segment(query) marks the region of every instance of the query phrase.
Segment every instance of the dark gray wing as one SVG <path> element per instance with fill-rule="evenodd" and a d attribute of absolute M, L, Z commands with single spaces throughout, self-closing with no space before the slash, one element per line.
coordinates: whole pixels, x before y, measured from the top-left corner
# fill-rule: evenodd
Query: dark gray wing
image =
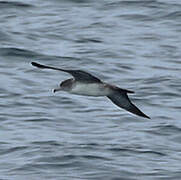
<path fill-rule="evenodd" d="M 31 64 L 36 67 L 44 69 L 51 69 L 61 71 L 66 72 L 72 75 L 75 79 L 76 80 L 83 82 L 91 83 L 96 82 L 101 83 L 101 80 L 94 76 L 84 71 L 80 70 L 67 70 L 59 68 L 52 67 L 50 66 L 44 65 L 34 62 L 31 63 Z"/>
<path fill-rule="evenodd" d="M 149 117 L 141 111 L 133 104 L 131 103 L 130 99 L 129 99 L 127 94 L 127 90 L 120 91 L 122 90 L 120 88 L 119 90 L 115 90 L 108 96 L 107 96 L 113 103 L 122 108 L 132 113 L 142 117 L 150 119 L 150 117 Z"/>

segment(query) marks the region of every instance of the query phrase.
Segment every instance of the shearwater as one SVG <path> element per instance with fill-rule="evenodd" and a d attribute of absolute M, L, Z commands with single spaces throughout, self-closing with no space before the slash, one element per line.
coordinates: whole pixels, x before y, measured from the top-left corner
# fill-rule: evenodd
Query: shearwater
<path fill-rule="evenodd" d="M 51 69 L 66 72 L 72 75 L 75 78 L 68 79 L 62 82 L 61 83 L 59 88 L 53 90 L 53 92 L 62 91 L 66 91 L 73 94 L 89 96 L 96 96 L 94 97 L 101 96 L 107 96 L 113 103 L 122 108 L 132 113 L 142 117 L 150 119 L 150 117 L 149 117 L 140 110 L 132 103 L 128 97 L 127 93 L 133 93 L 135 92 L 129 90 L 123 89 L 113 85 L 111 85 L 102 81 L 96 77 L 92 75 L 91 74 L 81 70 L 67 70 L 59 68 L 49 66 L 40 64 L 35 62 L 30 63 L 36 67 L 44 69 Z"/>

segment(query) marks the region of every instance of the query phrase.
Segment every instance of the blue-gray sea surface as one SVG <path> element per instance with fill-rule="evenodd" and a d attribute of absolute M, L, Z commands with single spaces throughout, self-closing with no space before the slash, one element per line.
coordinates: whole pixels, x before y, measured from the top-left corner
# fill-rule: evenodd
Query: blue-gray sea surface
<path fill-rule="evenodd" d="M 50 0 L 8 0 L 0 1 L 0 134 L 0 179 L 5 180 L 51 180 L 66 180 L 75 179 L 90 180 L 181 180 L 181 174 L 181 31 L 181 0 L 175 0 Z M 80 69 L 91 73 L 104 81 L 136 92 L 128 97 L 146 114 L 152 119 L 143 119 L 115 106 L 107 97 L 90 97 L 74 95 L 63 92 L 53 94 L 51 90 L 57 87 L 61 81 L 71 77 L 68 73 L 38 69 L 30 65 L 32 60 L 40 63 L 68 69 Z"/>

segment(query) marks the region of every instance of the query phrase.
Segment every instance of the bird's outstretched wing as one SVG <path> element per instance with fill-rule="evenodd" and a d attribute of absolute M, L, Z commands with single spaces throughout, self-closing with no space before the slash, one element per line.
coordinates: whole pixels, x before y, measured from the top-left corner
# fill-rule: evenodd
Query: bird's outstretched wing
<path fill-rule="evenodd" d="M 142 117 L 150 119 L 150 117 L 149 117 L 140 110 L 132 103 L 128 97 L 127 93 L 129 93 L 129 91 L 122 89 L 124 90 L 122 90 L 118 88 L 117 90 L 113 89 L 112 93 L 108 96 L 107 96 L 113 103 L 122 108 L 132 113 Z"/>
<path fill-rule="evenodd" d="M 40 64 L 35 62 L 32 62 L 31 64 L 36 67 L 43 69 L 51 69 L 61 71 L 66 72 L 72 75 L 75 79 L 76 80 L 83 82 L 91 83 L 95 82 L 93 83 L 97 82 L 95 83 L 101 83 L 101 80 L 94 76 L 84 71 L 80 70 L 67 70 L 59 68 L 49 66 Z"/>

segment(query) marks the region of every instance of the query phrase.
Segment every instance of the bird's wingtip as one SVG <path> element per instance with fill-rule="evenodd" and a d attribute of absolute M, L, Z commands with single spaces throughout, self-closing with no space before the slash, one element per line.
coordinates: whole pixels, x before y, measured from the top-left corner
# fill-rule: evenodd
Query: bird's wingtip
<path fill-rule="evenodd" d="M 46 68 L 46 66 L 40 64 L 35 62 L 31 62 L 31 65 L 36 67 L 44 69 L 42 68 Z"/>
<path fill-rule="evenodd" d="M 148 119 L 152 119 L 150 117 L 144 114 L 144 116 L 141 116 Z"/>
<path fill-rule="evenodd" d="M 33 66 L 37 66 L 37 63 L 35 62 L 31 62 L 32 67 Z"/>

